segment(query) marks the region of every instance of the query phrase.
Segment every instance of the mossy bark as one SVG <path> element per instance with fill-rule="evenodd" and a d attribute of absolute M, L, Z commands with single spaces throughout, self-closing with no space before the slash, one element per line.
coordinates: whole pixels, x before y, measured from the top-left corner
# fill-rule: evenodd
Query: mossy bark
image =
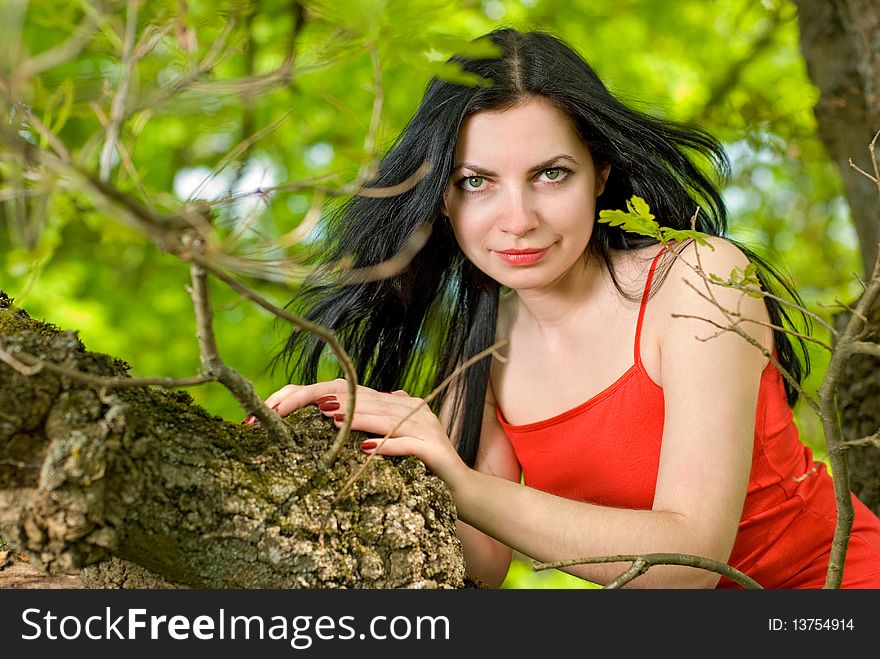
<path fill-rule="evenodd" d="M 337 492 L 366 458 L 353 439 L 330 470 L 320 471 L 316 463 L 335 435 L 335 427 L 312 407 L 287 417 L 296 441 L 280 446 L 262 429 L 230 423 L 194 405 L 187 394 L 145 387 L 103 388 L 47 371 L 26 375 L 0 361 L 0 535 L 39 568 L 53 573 L 91 565 L 86 583 L 97 586 L 145 585 L 145 580 L 120 573 L 118 559 L 130 562 L 160 576 L 163 584 L 210 588 L 334 588 L 463 587 L 465 575 L 461 546 L 455 535 L 455 508 L 445 485 L 414 458 L 376 459 L 346 495 L 335 503 Z M 75 334 L 34 320 L 0 298 L 0 344 L 7 353 L 25 352 L 44 360 L 96 375 L 125 377 L 129 366 L 109 356 L 87 352 Z"/>
<path fill-rule="evenodd" d="M 854 440 L 871 436 L 880 431 L 880 370 L 877 357 L 870 355 L 853 355 L 846 364 L 837 393 L 842 433 L 845 440 Z M 846 454 L 851 489 L 867 506 L 880 516 L 880 448 L 870 444 L 851 447 Z M 875 307 L 871 313 L 870 319 L 873 341 L 877 341 L 880 336 L 880 307 Z M 841 314 L 836 320 L 838 328 L 842 329 L 848 319 L 848 314 Z"/>

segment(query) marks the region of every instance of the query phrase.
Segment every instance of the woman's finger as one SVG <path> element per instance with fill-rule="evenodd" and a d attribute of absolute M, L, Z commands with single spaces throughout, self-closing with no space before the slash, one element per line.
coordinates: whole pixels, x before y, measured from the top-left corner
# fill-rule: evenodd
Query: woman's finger
<path fill-rule="evenodd" d="M 423 440 L 435 435 L 436 429 L 410 419 L 403 421 L 402 417 L 384 414 L 368 414 L 356 410 L 350 427 L 354 430 L 380 436 L 390 435 L 397 436 L 414 436 Z M 344 416 L 342 412 L 336 414 L 324 412 L 326 416 L 332 417 L 337 426 L 342 424 Z"/>
<path fill-rule="evenodd" d="M 412 397 L 405 393 L 396 392 L 384 393 L 365 388 L 359 388 L 357 392 L 356 407 L 357 411 L 369 414 L 380 414 L 395 415 L 400 417 L 425 413 L 434 416 L 433 412 L 423 399 Z M 347 392 L 334 395 L 334 399 L 343 411 L 347 409 L 348 397 Z"/>
<path fill-rule="evenodd" d="M 348 385 L 344 378 L 331 381 L 321 382 L 308 385 L 295 385 L 289 384 L 270 395 L 264 402 L 267 407 L 274 409 L 282 416 L 286 416 L 295 410 L 317 402 L 321 397 L 339 394 L 347 391 Z"/>
<path fill-rule="evenodd" d="M 405 436 L 385 439 L 379 438 L 373 438 L 365 440 L 361 443 L 361 449 L 367 453 L 378 453 L 379 455 L 396 456 L 414 455 L 424 461 L 424 457 L 427 447 L 424 442 L 414 437 Z"/>

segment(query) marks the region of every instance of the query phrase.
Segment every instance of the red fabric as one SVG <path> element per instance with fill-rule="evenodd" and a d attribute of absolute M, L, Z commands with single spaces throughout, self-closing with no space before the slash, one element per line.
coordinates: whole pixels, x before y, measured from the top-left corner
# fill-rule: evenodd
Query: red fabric
<path fill-rule="evenodd" d="M 658 254 L 651 265 L 637 322 L 633 364 L 614 384 L 579 406 L 550 419 L 523 425 L 508 424 L 499 406 L 496 414 L 516 453 L 527 485 L 559 496 L 613 507 L 643 509 L 652 508 L 658 470 L 664 418 L 664 391 L 650 378 L 641 362 L 639 348 L 642 323 Z M 762 373 L 758 397 L 752 466 L 744 508 L 729 563 L 767 588 L 821 588 L 824 584 L 836 518 L 833 484 L 824 464 L 813 460 L 811 449 L 800 442 L 780 373 L 770 362 Z M 854 496 L 855 517 L 844 568 L 843 588 L 880 588 L 880 520 Z M 717 588 L 740 588 L 734 582 L 722 577 Z"/>

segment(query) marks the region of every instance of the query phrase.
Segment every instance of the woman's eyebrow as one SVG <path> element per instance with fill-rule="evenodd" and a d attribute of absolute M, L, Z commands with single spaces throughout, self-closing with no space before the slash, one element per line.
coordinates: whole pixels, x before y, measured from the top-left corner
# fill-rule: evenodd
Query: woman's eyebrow
<path fill-rule="evenodd" d="M 560 160 L 566 160 L 576 165 L 579 164 L 576 158 L 568 154 L 560 153 L 542 162 L 537 164 L 528 170 L 530 174 L 536 173 L 546 169 L 551 168 Z M 454 164 L 453 172 L 463 168 L 472 171 L 481 176 L 496 176 L 496 173 L 472 163 L 464 162 Z"/>

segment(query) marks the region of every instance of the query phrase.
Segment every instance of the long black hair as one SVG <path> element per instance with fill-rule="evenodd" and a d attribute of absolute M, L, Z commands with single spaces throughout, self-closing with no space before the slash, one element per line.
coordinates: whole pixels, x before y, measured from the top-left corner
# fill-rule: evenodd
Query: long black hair
<path fill-rule="evenodd" d="M 431 226 L 430 238 L 404 271 L 379 281 L 346 284 L 330 280 L 321 272 L 306 282 L 288 306 L 312 321 L 333 329 L 354 363 L 362 384 L 383 391 L 402 389 L 422 395 L 444 380 L 461 363 L 494 344 L 501 286 L 470 263 L 460 251 L 448 222 L 440 221 L 442 200 L 452 169 L 457 136 L 464 121 L 476 112 L 505 110 L 536 96 L 547 100 L 573 119 L 598 168 L 610 163 L 610 174 L 595 210 L 624 208 L 632 194 L 644 198 L 661 225 L 688 230 L 697 207 L 696 230 L 722 237 L 726 231 L 726 209 L 718 187 L 728 175 L 729 165 L 721 143 L 701 129 L 653 117 L 624 105 L 611 94 L 590 66 L 568 44 L 544 31 L 524 32 L 505 27 L 487 34 L 501 54 L 487 59 L 450 58 L 464 71 L 482 78 L 489 84 L 472 86 L 433 78 L 416 112 L 379 165 L 374 187 L 399 186 L 428 162 L 429 173 L 406 192 L 392 197 L 354 196 L 329 213 L 321 263 L 346 260 L 357 268 L 385 262 L 406 246 L 417 231 Z M 491 360 L 485 358 L 465 372 L 450 401 L 459 454 L 469 466 L 475 463 Z M 305 332 L 293 331 L 273 363 L 287 363 L 289 381 L 311 382 L 317 379 L 323 344 Z M 638 248 L 657 241 L 596 222 L 588 250 L 605 261 L 619 291 L 624 293 L 614 274 L 609 250 Z M 805 349 L 803 367 L 787 334 L 776 329 L 774 337 L 779 363 L 800 382 L 810 365 Z M 797 300 L 796 292 L 763 260 L 739 245 L 758 266 L 762 286 L 772 292 L 771 279 Z M 788 311 L 774 299 L 765 298 L 773 325 L 791 324 Z M 788 404 L 794 405 L 798 392 L 787 382 Z M 448 388 L 433 401 L 436 412 L 447 398 Z"/>

